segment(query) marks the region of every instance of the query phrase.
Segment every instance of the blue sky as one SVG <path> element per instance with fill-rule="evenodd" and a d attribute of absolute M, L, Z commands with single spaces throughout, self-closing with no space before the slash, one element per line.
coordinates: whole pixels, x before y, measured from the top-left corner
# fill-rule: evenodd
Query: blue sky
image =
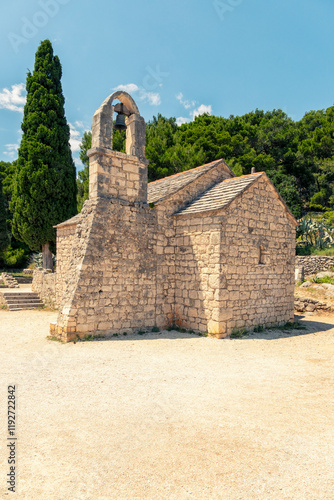
<path fill-rule="evenodd" d="M 94 111 L 111 92 L 120 86 L 130 91 L 145 119 L 149 120 L 159 113 L 167 117 L 175 116 L 179 123 L 191 120 L 199 113 L 208 112 L 219 116 L 240 115 L 257 108 L 267 110 L 281 108 L 294 119 L 300 119 L 307 110 L 328 108 L 334 104 L 333 80 L 334 76 L 333 52 L 334 48 L 334 0 L 129 0 L 125 1 L 105 0 L 12 0 L 2 5 L 1 27 L 0 120 L 0 160 L 11 161 L 17 157 L 25 93 L 24 88 L 27 70 L 33 70 L 35 53 L 41 40 L 49 37 L 64 69 L 62 81 L 67 119 L 71 126 L 71 145 L 77 168 L 81 169 L 78 154 L 80 139 L 84 131 L 90 129 Z"/>

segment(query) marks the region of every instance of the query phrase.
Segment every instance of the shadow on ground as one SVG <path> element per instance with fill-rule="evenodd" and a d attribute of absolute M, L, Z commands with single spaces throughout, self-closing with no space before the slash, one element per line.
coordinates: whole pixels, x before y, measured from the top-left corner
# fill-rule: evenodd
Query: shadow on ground
<path fill-rule="evenodd" d="M 318 321 L 319 315 L 313 319 L 305 319 L 305 316 L 295 315 L 295 322 L 300 324 L 298 328 L 285 328 L 284 326 L 277 328 L 270 328 L 266 329 L 261 332 L 250 331 L 246 335 L 242 337 L 243 340 L 248 339 L 257 339 L 274 340 L 280 338 L 286 338 L 312 334 L 329 330 L 334 329 L 334 315 L 331 322 L 324 322 Z"/>
<path fill-rule="evenodd" d="M 300 324 L 297 328 L 286 327 L 272 328 L 267 328 L 260 332 L 249 331 L 238 338 L 232 338 L 221 339 L 226 341 L 235 340 L 249 340 L 256 339 L 273 340 L 281 338 L 286 338 L 313 334 L 318 332 L 322 332 L 334 329 L 334 314 L 331 322 L 324 322 L 318 321 L 319 316 L 312 319 L 305 319 L 305 317 L 295 315 L 295 322 Z M 147 340 L 170 339 L 170 340 L 199 338 L 208 335 L 204 334 L 182 332 L 175 330 L 165 330 L 158 332 L 149 332 L 125 335 L 122 333 L 108 337 L 90 337 L 74 342 L 86 342 L 91 341 L 98 342 L 102 341 L 106 342 L 113 341 L 130 341 Z M 208 340 L 212 339 L 217 340 L 213 337 L 208 336 Z"/>

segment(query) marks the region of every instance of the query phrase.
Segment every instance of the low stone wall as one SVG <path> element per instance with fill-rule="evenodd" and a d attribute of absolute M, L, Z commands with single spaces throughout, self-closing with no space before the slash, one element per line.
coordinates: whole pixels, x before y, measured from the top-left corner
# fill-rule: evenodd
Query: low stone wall
<path fill-rule="evenodd" d="M 326 304 L 311 298 L 295 297 L 294 305 L 295 311 L 300 312 L 316 312 L 331 311 L 331 307 L 330 306 Z"/>
<path fill-rule="evenodd" d="M 52 308 L 57 308 L 56 297 L 56 273 L 51 273 L 42 269 L 38 269 L 34 271 L 33 275 L 32 290 L 37 293 L 38 293 L 43 302 L 47 305 Z"/>
<path fill-rule="evenodd" d="M 298 268 L 304 267 L 304 271 L 305 275 L 312 274 L 322 271 L 330 270 L 334 269 L 334 256 L 295 256 L 295 267 Z"/>

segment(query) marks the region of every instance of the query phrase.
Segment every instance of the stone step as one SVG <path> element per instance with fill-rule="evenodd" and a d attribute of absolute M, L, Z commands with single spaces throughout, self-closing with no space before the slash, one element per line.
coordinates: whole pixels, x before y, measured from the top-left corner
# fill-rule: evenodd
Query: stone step
<path fill-rule="evenodd" d="M 43 304 L 41 300 L 39 299 L 20 299 L 12 300 L 8 299 L 6 301 L 8 305 L 14 305 L 31 304 L 35 304 L 40 305 L 38 304 Z"/>
<path fill-rule="evenodd" d="M 14 297 L 6 296 L 8 297 L 4 297 L 7 302 L 27 302 L 39 300 L 38 301 L 41 299 L 38 297 Z"/>
<path fill-rule="evenodd" d="M 2 292 L 4 296 L 23 296 L 21 297 L 27 296 L 29 297 L 34 296 L 38 297 L 39 296 L 38 293 L 34 292 L 28 292 L 30 291 L 22 292 L 13 292 L 6 291 Z"/>
<path fill-rule="evenodd" d="M 14 311 L 28 309 L 33 309 L 43 307 L 44 305 L 40 298 L 38 294 L 34 292 L 26 292 L 22 293 L 18 292 L 3 292 L 3 296 L 6 301 L 9 310 Z"/>
<path fill-rule="evenodd" d="M 14 311 L 23 310 L 40 308 L 44 306 L 44 304 L 43 303 L 37 304 L 31 304 L 27 303 L 25 304 L 16 304 L 18 305 L 12 304 L 8 304 L 8 308 L 10 311 Z"/>

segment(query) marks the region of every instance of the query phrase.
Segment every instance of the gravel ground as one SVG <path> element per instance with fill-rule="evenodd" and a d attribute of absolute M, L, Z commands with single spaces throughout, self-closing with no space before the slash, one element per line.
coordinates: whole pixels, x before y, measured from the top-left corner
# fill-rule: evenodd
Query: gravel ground
<path fill-rule="evenodd" d="M 49 323 L 57 318 L 55 312 L 39 311 L 11 312 L 0 310 L 0 334 L 1 422 L 0 498 L 9 498 L 12 493 L 6 490 L 7 459 L 6 398 L 8 384 L 17 384 L 17 425 L 18 477 L 16 498 L 25 499 L 250 499 L 334 499 L 334 483 L 333 394 L 334 316 L 309 316 L 302 320 L 308 329 L 289 332 L 269 331 L 238 340 L 220 340 L 173 332 L 116 338 L 106 341 L 81 342 L 63 345 L 46 339 Z"/>

